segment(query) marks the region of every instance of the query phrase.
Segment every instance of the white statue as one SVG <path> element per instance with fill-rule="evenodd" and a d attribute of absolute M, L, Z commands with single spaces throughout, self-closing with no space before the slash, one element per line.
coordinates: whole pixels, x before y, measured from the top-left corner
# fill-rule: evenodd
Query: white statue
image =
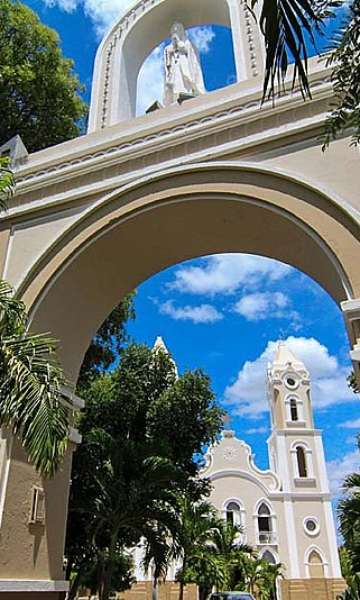
<path fill-rule="evenodd" d="M 164 52 L 165 72 L 164 105 L 166 106 L 175 103 L 181 98 L 195 96 L 205 93 L 205 89 L 203 77 L 198 51 L 187 36 L 184 27 L 181 23 L 175 23 L 171 29 L 171 43 L 166 47 Z"/>

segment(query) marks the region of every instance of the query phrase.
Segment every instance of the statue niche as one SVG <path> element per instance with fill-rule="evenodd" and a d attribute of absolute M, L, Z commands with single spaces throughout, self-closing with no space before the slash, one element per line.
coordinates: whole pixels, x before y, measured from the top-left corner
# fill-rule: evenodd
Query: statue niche
<path fill-rule="evenodd" d="M 174 23 L 171 29 L 171 43 L 165 47 L 164 54 L 165 77 L 164 86 L 164 96 L 163 101 L 165 106 L 206 93 L 198 50 L 188 37 L 184 27 L 181 23 Z"/>

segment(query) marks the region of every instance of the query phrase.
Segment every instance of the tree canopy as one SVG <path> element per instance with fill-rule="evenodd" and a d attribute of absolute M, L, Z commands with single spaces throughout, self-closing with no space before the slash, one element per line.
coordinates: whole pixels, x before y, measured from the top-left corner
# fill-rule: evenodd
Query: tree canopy
<path fill-rule="evenodd" d="M 57 33 L 51 29 L 43 25 L 33 11 L 19 2 L 10 0 L 0 0 L 0 145 L 19 133 L 28 150 L 32 152 L 79 136 L 81 119 L 86 115 L 86 106 L 79 94 L 81 88 L 78 78 L 73 72 L 73 62 L 63 57 Z"/>
<path fill-rule="evenodd" d="M 69 574 L 73 569 L 78 573 L 105 551 L 109 552 L 107 580 L 114 566 L 116 557 L 124 548 L 136 544 L 142 536 L 154 547 L 163 541 L 176 526 L 176 513 L 177 495 L 185 491 L 197 500 L 208 489 L 207 482 L 195 478 L 201 465 L 201 457 L 207 445 L 214 441 L 222 425 L 222 411 L 216 404 L 208 377 L 200 371 L 188 372 L 178 378 L 173 361 L 165 352 L 152 350 L 143 345 L 131 344 L 122 349 L 118 366 L 110 372 L 100 373 L 83 388 L 82 395 L 87 405 L 80 419 L 79 428 L 84 440 L 74 456 L 66 550 Z M 106 587 L 103 597 L 109 592 Z"/>

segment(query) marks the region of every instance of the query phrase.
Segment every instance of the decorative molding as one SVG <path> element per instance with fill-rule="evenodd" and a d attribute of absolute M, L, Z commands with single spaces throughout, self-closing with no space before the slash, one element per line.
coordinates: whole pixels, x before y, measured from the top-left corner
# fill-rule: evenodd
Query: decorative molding
<path fill-rule="evenodd" d="M 250 59 L 251 75 L 256 78 L 259 74 L 258 70 L 256 49 L 254 41 L 254 37 L 253 26 L 254 18 L 249 9 L 248 4 L 245 0 L 241 0 L 241 4 L 243 9 L 247 38 L 247 43 Z"/>
<path fill-rule="evenodd" d="M 46 175 L 57 173 L 67 168 L 85 164 L 89 161 L 95 159 L 102 159 L 105 157 L 110 157 L 116 153 L 124 151 L 128 154 L 130 150 L 140 149 L 143 146 L 162 140 L 166 141 L 179 134 L 183 135 L 194 131 L 200 127 L 204 126 L 204 135 L 211 133 L 208 128 L 210 124 L 216 124 L 223 125 L 223 122 L 229 119 L 234 120 L 248 110 L 258 118 L 261 101 L 261 91 L 259 90 L 258 96 L 246 102 L 241 102 L 226 110 L 217 111 L 212 114 L 201 117 L 175 126 L 162 129 L 156 133 L 151 133 L 148 135 L 118 144 L 112 145 L 106 148 L 50 166 L 45 169 L 36 169 L 27 175 L 21 176 L 21 168 L 17 180 L 17 184 L 25 183 Z M 273 107 L 271 101 L 264 103 L 261 116 L 264 118 L 269 115 L 269 112 L 276 111 Z M 330 85 L 331 81 L 330 76 L 313 83 L 312 88 L 313 89 L 323 85 Z M 294 99 L 294 95 L 287 91 L 278 102 L 277 109 L 281 107 L 283 102 L 290 98 L 290 103 Z M 297 98 L 300 100 L 300 93 Z M 308 105 L 310 110 L 310 101 Z"/>

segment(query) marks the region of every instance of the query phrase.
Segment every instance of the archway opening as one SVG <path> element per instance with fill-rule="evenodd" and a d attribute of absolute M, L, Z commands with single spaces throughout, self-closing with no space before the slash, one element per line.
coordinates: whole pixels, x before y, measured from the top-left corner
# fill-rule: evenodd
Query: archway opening
<path fill-rule="evenodd" d="M 304 208 L 304 195 L 287 182 L 284 187 L 278 177 L 273 183 L 267 174 L 207 169 L 197 167 L 195 172 L 182 170 L 169 176 L 158 178 L 145 189 L 139 184 L 125 194 L 115 194 L 65 233 L 54 247 L 35 266 L 21 290 L 28 304 L 32 306 L 33 328 L 52 332 L 61 342 L 61 358 L 70 379 L 76 380 L 82 359 L 93 335 L 119 299 L 154 274 L 190 258 L 214 254 L 239 252 L 265 256 L 295 267 L 320 283 L 338 303 L 350 296 L 352 290 L 346 273 L 337 258 L 318 233 L 296 214 L 287 210 L 286 190 L 293 192 L 291 203 L 292 212 Z M 310 194 L 309 199 L 316 206 L 308 205 L 310 210 L 319 211 L 319 199 Z M 327 216 L 325 210 L 319 223 L 325 230 Z"/>

